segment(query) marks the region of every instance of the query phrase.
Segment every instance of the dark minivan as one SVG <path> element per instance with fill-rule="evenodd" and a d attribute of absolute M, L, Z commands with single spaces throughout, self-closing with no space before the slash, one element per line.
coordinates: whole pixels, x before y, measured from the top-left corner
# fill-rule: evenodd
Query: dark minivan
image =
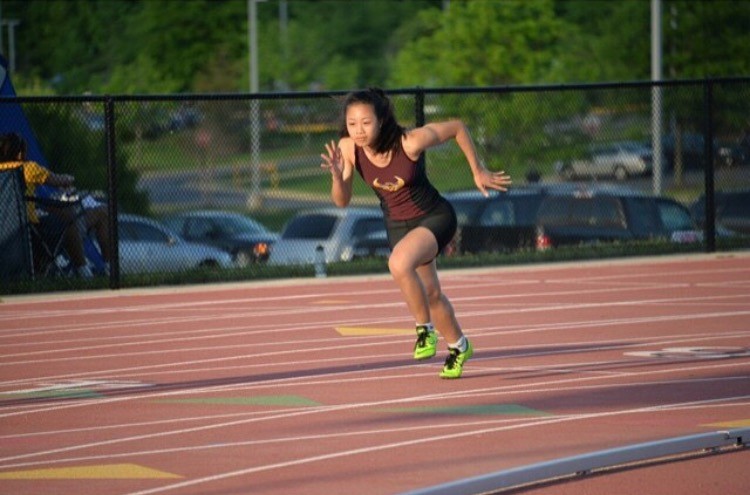
<path fill-rule="evenodd" d="M 516 187 L 502 194 L 491 190 L 489 198 L 485 198 L 478 190 L 456 192 L 444 194 L 445 198 L 452 204 L 456 212 L 458 223 L 457 233 L 452 243 L 446 249 L 445 254 L 472 254 L 484 252 L 505 252 L 526 249 L 536 249 L 536 228 L 535 223 L 537 211 L 544 195 L 544 189 L 540 187 Z"/>
<path fill-rule="evenodd" d="M 593 193 L 584 191 L 573 195 L 551 195 L 546 197 L 539 206 L 537 217 L 538 248 L 637 240 L 660 239 L 675 242 L 698 242 L 702 240 L 702 236 L 686 207 L 669 198 L 654 196 L 636 192 L 613 192 Z"/>

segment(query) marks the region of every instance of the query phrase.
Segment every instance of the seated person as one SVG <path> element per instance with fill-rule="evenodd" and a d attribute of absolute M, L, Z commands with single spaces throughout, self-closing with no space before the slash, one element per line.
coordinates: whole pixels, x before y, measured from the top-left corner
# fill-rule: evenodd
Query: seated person
<path fill-rule="evenodd" d="M 112 255 L 109 242 L 109 232 L 108 213 L 106 205 L 98 201 L 88 194 L 81 198 L 81 204 L 83 211 L 83 217 L 82 236 L 84 240 L 84 249 L 89 261 L 94 267 L 95 273 L 109 274 L 110 260 Z M 36 188 L 35 196 L 43 198 L 50 198 L 59 197 L 63 191 L 46 184 Z M 92 234 L 98 246 L 94 246 L 92 251 L 88 234 Z"/>
<path fill-rule="evenodd" d="M 66 174 L 56 174 L 35 162 L 26 160 L 26 143 L 21 135 L 14 133 L 0 135 L 0 169 L 6 170 L 20 167 L 23 171 L 27 189 L 27 195 L 33 195 L 35 188 L 43 184 L 63 188 L 69 188 L 73 186 L 74 180 L 73 176 Z M 87 262 L 79 229 L 76 223 L 67 221 L 71 218 L 72 212 L 58 208 L 43 216 L 38 215 L 34 204 L 29 201 L 28 208 L 29 221 L 39 225 L 41 234 L 50 238 L 63 233 L 63 245 L 73 265 L 76 274 L 83 278 L 91 278 L 93 274 Z M 40 258 L 40 249 L 35 249 L 35 260 L 38 269 Z"/>

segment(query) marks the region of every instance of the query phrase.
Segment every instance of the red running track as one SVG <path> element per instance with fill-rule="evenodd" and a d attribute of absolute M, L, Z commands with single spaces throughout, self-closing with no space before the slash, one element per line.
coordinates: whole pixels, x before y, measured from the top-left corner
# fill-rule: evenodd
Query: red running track
<path fill-rule="evenodd" d="M 410 359 L 414 325 L 392 281 L 386 276 L 319 280 L 304 280 L 8 298 L 0 303 L 0 494 L 228 494 L 395 494 L 488 473 L 623 446 L 750 425 L 750 255 L 737 253 L 443 272 L 442 283 L 477 351 L 460 380 L 447 381 L 437 378 L 446 350 L 426 364 Z M 533 494 L 745 494 L 750 486 L 750 453 L 746 451 L 625 471 L 531 489 Z"/>

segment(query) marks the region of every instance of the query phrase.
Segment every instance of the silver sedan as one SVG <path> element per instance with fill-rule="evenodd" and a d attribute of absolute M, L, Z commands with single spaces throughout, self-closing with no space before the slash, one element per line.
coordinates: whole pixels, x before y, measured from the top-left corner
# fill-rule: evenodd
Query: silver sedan
<path fill-rule="evenodd" d="M 205 267 L 228 268 L 234 265 L 230 254 L 222 250 L 201 244 L 193 243 L 186 241 L 159 223 L 151 219 L 136 215 L 124 214 L 118 216 L 118 225 L 120 269 L 123 274 L 185 271 L 192 269 Z"/>

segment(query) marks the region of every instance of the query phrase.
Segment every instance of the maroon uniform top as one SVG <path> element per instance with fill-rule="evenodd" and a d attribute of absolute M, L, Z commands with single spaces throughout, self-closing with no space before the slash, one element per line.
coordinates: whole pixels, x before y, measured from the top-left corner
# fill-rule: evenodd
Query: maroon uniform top
<path fill-rule="evenodd" d="M 378 167 L 369 160 L 361 147 L 355 146 L 355 167 L 364 180 L 373 189 L 380 200 L 380 205 L 386 217 L 393 220 L 408 220 L 417 218 L 429 212 L 440 203 L 441 198 L 439 193 L 429 181 L 427 177 L 424 164 L 420 161 L 414 161 L 410 159 L 399 144 L 398 149 L 393 153 L 390 163 L 384 167 Z"/>

